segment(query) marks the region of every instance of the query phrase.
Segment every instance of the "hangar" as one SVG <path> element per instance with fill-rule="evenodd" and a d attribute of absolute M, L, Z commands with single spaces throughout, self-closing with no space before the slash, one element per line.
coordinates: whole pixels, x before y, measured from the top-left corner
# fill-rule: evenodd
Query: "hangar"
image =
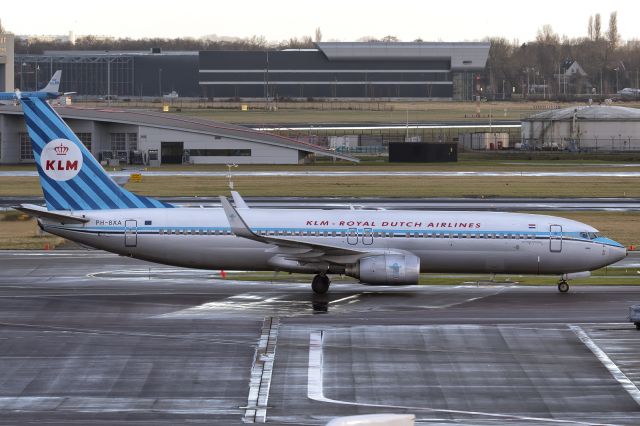
<path fill-rule="evenodd" d="M 640 109 L 607 105 L 597 106 L 578 106 L 541 112 L 523 120 L 521 130 L 523 148 L 534 149 L 582 151 L 640 151 Z"/>
<path fill-rule="evenodd" d="M 326 156 L 338 159 L 358 162 L 356 158 L 313 145 L 231 124 L 165 113 L 138 110 L 96 109 L 61 107 L 56 109 L 96 158 L 103 163 L 146 164 L 152 165 L 161 164 L 299 164 L 313 161 L 316 156 Z M 21 109 L 17 106 L 5 105 L 0 107 L 0 164 L 10 164 L 29 163 L 34 161 L 30 140 L 24 122 Z"/>
<path fill-rule="evenodd" d="M 484 70 L 491 43 L 477 42 L 321 42 L 312 49 L 263 50 L 245 51 L 163 51 L 157 48 L 146 51 L 46 51 L 41 54 L 16 54 L 15 59 L 15 86 L 25 90 L 37 90 L 58 68 L 64 72 L 60 90 L 77 92 L 80 96 L 155 97 L 175 91 L 182 97 L 206 97 L 212 99 L 276 99 L 280 98 L 303 99 L 440 99 L 471 100 L 478 91 L 477 75 Z"/>
<path fill-rule="evenodd" d="M 467 42 L 463 43 L 423 42 L 318 42 L 315 49 L 289 49 L 277 51 L 202 51 L 199 56 L 199 83 L 203 88 L 205 96 L 212 98 L 293 98 L 298 99 L 321 98 L 345 98 L 349 99 L 368 98 L 405 98 L 471 100 L 476 92 L 475 75 L 484 70 L 489 53 L 490 43 Z"/>

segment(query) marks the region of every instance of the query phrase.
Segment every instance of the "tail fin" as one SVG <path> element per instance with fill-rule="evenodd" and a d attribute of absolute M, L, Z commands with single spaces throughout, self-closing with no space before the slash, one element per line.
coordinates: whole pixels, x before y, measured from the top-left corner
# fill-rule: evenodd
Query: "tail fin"
<path fill-rule="evenodd" d="M 49 82 L 43 89 L 39 90 L 40 92 L 53 93 L 59 93 L 59 88 L 61 79 L 61 75 L 62 71 L 61 70 L 57 70 L 54 74 Z"/>
<path fill-rule="evenodd" d="M 174 206 L 155 199 L 134 194 L 119 186 L 110 178 L 92 155 L 73 132 L 47 102 L 36 97 L 21 98 L 22 106 L 46 203 L 49 210 L 93 210 L 139 208 L 169 208 Z"/>

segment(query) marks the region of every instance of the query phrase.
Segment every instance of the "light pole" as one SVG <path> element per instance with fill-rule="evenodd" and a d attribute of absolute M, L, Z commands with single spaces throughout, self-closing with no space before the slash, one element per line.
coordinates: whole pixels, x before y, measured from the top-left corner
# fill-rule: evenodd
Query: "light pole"
<path fill-rule="evenodd" d="M 24 68 L 26 65 L 25 61 L 21 63 L 20 74 L 20 90 L 24 90 Z"/>
<path fill-rule="evenodd" d="M 159 96 L 162 101 L 162 68 L 159 68 L 158 70 L 159 78 Z"/>
<path fill-rule="evenodd" d="M 36 65 L 35 74 L 35 80 L 36 82 L 34 91 L 35 89 L 35 91 L 39 90 L 39 78 L 38 80 L 39 65 Z"/>
<path fill-rule="evenodd" d="M 111 78 L 110 74 L 111 74 L 110 70 L 110 66 L 111 62 L 109 55 L 109 51 L 108 50 L 106 51 L 107 59 L 107 102 L 110 107 L 111 101 Z"/>
<path fill-rule="evenodd" d="M 234 188 L 234 183 L 232 179 L 232 168 L 237 168 L 238 166 L 237 164 L 233 163 L 231 164 L 226 164 L 226 165 L 228 168 L 228 172 L 227 176 L 228 180 L 228 186 L 230 190 L 233 190 Z"/>

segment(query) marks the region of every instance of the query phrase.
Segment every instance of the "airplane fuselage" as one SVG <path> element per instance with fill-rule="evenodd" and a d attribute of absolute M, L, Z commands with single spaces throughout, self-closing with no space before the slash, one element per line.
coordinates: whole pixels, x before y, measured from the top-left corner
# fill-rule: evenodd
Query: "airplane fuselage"
<path fill-rule="evenodd" d="M 316 244 L 335 246 L 377 253 L 405 251 L 420 257 L 420 272 L 554 274 L 595 270 L 625 257 L 626 249 L 614 241 L 598 236 L 596 230 L 588 225 L 571 220 L 552 216 L 510 213 L 482 212 L 339 210 L 312 210 L 242 209 L 241 214 L 256 235 L 273 236 Z M 83 224 L 62 224 L 40 219 L 40 223 L 46 231 L 86 245 L 124 255 L 170 265 L 215 270 L 287 270 L 273 264 L 271 245 L 234 236 L 222 208 L 175 208 L 171 209 L 133 209 L 74 211 L 75 216 L 85 216 L 91 220 Z"/>

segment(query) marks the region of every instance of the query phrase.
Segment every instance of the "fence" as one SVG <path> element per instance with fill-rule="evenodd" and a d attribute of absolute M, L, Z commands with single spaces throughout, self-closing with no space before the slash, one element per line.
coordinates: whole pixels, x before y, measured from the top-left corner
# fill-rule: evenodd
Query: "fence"
<path fill-rule="evenodd" d="M 523 138 L 520 143 L 515 144 L 516 149 L 534 151 L 559 151 L 582 152 L 636 152 L 640 151 L 640 138 L 622 137 L 611 137 L 609 138 L 581 138 L 577 139 L 565 138 L 555 138 L 533 139 Z"/>

